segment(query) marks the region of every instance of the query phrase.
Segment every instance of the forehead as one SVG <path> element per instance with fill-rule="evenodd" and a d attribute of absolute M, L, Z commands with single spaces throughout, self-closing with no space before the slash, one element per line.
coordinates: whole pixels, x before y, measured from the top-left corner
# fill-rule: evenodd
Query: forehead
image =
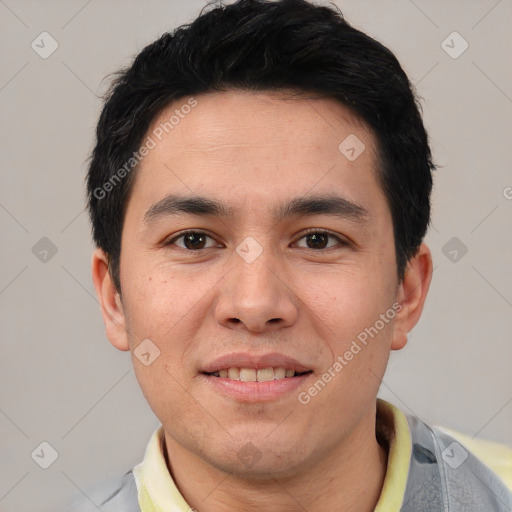
<path fill-rule="evenodd" d="M 349 199 L 359 190 L 372 191 L 377 185 L 376 174 L 377 160 L 375 139 L 370 129 L 349 109 L 333 99 L 317 97 L 303 93 L 281 92 L 226 91 L 198 95 L 193 98 L 186 97 L 172 103 L 155 118 L 146 135 L 146 142 L 151 140 L 152 148 L 139 164 L 133 192 L 151 202 L 168 193 L 205 194 L 214 192 L 229 197 L 235 208 L 238 197 L 240 206 L 249 205 L 251 200 L 267 202 L 270 197 L 303 195 L 310 191 L 317 193 L 332 193 L 334 188 Z M 360 193 L 359 201 L 365 203 Z"/>

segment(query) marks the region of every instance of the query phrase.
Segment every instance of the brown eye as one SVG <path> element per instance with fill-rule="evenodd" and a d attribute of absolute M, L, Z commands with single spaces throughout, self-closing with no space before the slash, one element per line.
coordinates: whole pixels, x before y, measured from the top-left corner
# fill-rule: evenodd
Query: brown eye
<path fill-rule="evenodd" d="M 328 235 L 321 233 L 315 233 L 306 236 L 307 244 L 308 248 L 317 249 L 321 249 L 326 247 L 328 243 Z"/>
<path fill-rule="evenodd" d="M 311 231 L 300 238 L 298 243 L 296 244 L 298 247 L 311 249 L 318 250 L 323 249 L 327 249 L 333 247 L 337 245 L 341 246 L 345 246 L 348 244 L 340 238 L 328 232 L 322 231 Z"/>
<path fill-rule="evenodd" d="M 184 242 L 184 246 L 188 249 L 200 249 L 204 248 L 206 242 L 206 238 L 203 234 L 195 233 L 191 233 L 183 236 Z"/>
<path fill-rule="evenodd" d="M 214 239 L 208 235 L 202 232 L 190 231 L 177 236 L 164 245 L 175 245 L 182 248 L 193 251 L 217 246 Z"/>

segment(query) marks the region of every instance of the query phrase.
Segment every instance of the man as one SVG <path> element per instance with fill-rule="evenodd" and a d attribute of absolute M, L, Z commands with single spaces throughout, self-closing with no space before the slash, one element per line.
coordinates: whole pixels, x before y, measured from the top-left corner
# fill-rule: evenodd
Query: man
<path fill-rule="evenodd" d="M 375 398 L 391 351 L 405 347 L 408 333 L 419 320 L 431 280 L 432 262 L 428 247 L 422 241 L 429 223 L 433 165 L 427 137 L 410 83 L 392 52 L 349 25 L 336 10 L 300 0 L 242 0 L 212 9 L 145 48 L 113 84 L 100 118 L 88 176 L 89 208 L 96 245 L 91 268 L 109 340 L 118 349 L 131 351 L 135 372 L 147 400 L 162 424 L 149 442 L 144 461 L 99 496 L 90 495 L 83 509 L 138 511 L 380 511 L 511 511 L 512 496 L 500 479 L 464 447 L 445 434 Z"/>

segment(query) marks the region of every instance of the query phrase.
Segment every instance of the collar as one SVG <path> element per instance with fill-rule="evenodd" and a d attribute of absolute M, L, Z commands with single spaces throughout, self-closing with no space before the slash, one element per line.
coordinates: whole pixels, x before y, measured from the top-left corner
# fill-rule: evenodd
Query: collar
<path fill-rule="evenodd" d="M 388 461 L 386 475 L 381 494 L 375 512 L 398 512 L 402 504 L 407 482 L 412 445 L 410 431 L 406 417 L 399 409 L 385 401 L 378 399 L 376 429 L 377 437 L 388 446 Z M 138 498 L 141 512 L 189 512 L 191 509 L 179 491 L 167 468 L 164 453 L 164 428 L 160 425 L 154 432 L 147 446 L 144 459 L 141 463 L 134 467 L 133 471 L 138 491 Z"/>

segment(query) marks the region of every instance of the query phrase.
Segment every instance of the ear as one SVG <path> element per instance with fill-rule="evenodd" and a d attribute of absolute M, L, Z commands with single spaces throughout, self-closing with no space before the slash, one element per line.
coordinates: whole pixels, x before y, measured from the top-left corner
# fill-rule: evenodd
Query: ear
<path fill-rule="evenodd" d="M 92 258 L 92 276 L 95 288 L 101 307 L 103 319 L 105 326 L 106 334 L 111 344 L 118 349 L 125 351 L 129 350 L 129 342 L 124 312 L 120 295 L 111 277 L 109 270 L 108 258 L 102 249 L 96 249 Z"/>
<path fill-rule="evenodd" d="M 397 297 L 397 301 L 402 307 L 396 314 L 391 348 L 394 350 L 402 349 L 407 343 L 407 335 L 411 331 L 418 321 L 421 315 L 431 280 L 433 268 L 431 254 L 429 249 L 425 244 L 421 244 L 416 255 L 412 258 L 408 262 L 403 280 L 399 286 Z"/>

